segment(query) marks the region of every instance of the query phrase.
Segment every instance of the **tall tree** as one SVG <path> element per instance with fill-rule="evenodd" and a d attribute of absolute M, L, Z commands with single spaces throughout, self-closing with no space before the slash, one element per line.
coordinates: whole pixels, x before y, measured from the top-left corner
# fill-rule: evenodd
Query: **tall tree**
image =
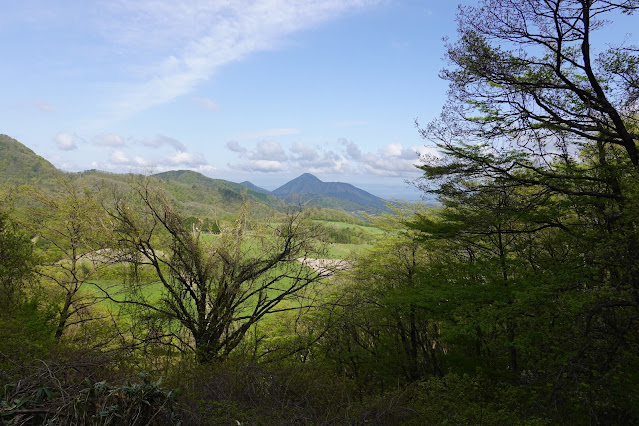
<path fill-rule="evenodd" d="M 625 197 L 618 173 L 609 169 L 610 156 L 616 159 L 615 169 L 631 167 L 634 177 L 639 169 L 639 152 L 636 145 L 639 140 L 639 55 L 636 47 L 620 45 L 602 49 L 604 42 L 595 43 L 597 34 L 616 14 L 631 13 L 639 7 L 637 0 L 614 1 L 590 0 L 551 0 L 538 2 L 527 0 L 483 0 L 478 7 L 461 7 L 458 19 L 459 41 L 448 45 L 447 57 L 451 66 L 442 72 L 442 77 L 450 83 L 450 98 L 440 119 L 421 131 L 424 137 L 435 141 L 446 151 L 462 160 L 455 171 L 505 178 L 512 184 L 532 185 L 541 184 L 556 192 L 616 199 Z M 585 143 L 597 152 L 596 161 L 584 166 L 577 158 Z"/>
<path fill-rule="evenodd" d="M 463 7 L 459 14 L 459 40 L 447 48 L 451 67 L 443 71 L 442 77 L 450 82 L 450 97 L 441 118 L 420 131 L 424 137 L 435 142 L 444 154 L 444 158 L 435 158 L 421 168 L 426 172 L 420 185 L 427 190 L 433 181 L 439 179 L 442 185 L 432 191 L 445 196 L 468 192 L 485 191 L 498 186 L 509 192 L 515 186 L 525 187 L 529 197 L 557 201 L 561 196 L 565 207 L 575 209 L 580 220 L 580 230 L 591 246 L 599 246 L 608 253 L 608 262 L 590 253 L 587 258 L 602 265 L 609 284 L 631 290 L 622 300 L 608 300 L 595 310 L 639 304 L 639 280 L 636 273 L 639 248 L 636 242 L 636 208 L 639 161 L 637 146 L 639 139 L 639 55 L 636 47 L 620 45 L 596 52 L 595 35 L 616 15 L 633 13 L 639 6 L 639 1 L 567 0 L 552 0 L 537 2 L 526 0 L 485 0 L 477 7 Z M 553 226 L 562 226 L 561 215 L 556 220 L 547 218 Z M 621 247 L 623 252 L 610 258 L 610 253 Z"/>
<path fill-rule="evenodd" d="M 555 291 L 545 295 L 550 305 L 537 303 L 520 317 L 520 323 L 527 322 L 529 329 L 557 330 L 560 323 L 563 339 L 540 351 L 548 362 L 544 368 L 555 372 L 556 381 L 540 371 L 540 375 L 554 381 L 559 393 L 582 399 L 610 398 L 601 404 L 610 404 L 611 381 L 594 371 L 614 375 L 635 369 L 639 310 L 639 256 L 637 211 L 639 167 L 639 116 L 637 112 L 639 89 L 639 49 L 622 44 L 606 48 L 594 39 L 613 18 L 638 10 L 638 1 L 572 0 L 483 0 L 478 7 L 462 7 L 458 16 L 459 39 L 448 47 L 449 67 L 441 73 L 450 84 L 450 96 L 440 119 L 419 131 L 440 148 L 443 156 L 427 159 L 419 186 L 437 194 L 463 216 L 444 218 L 454 238 L 477 235 L 479 230 L 466 220 L 468 208 L 490 194 L 514 194 L 522 200 L 501 209 L 487 206 L 478 211 L 477 224 L 497 224 L 501 215 L 516 227 L 483 229 L 497 241 L 504 236 L 517 235 L 518 250 L 500 258 L 529 265 L 523 271 L 529 289 L 516 294 L 513 303 L 526 298 L 528 293 L 554 282 Z M 593 391 L 587 397 L 575 384 L 583 380 Z M 618 388 L 629 389 L 631 379 Z M 507 267 L 503 278 L 512 281 Z M 559 283 L 553 274 L 563 277 Z"/>
<path fill-rule="evenodd" d="M 108 246 L 108 236 L 103 225 L 104 214 L 99 202 L 96 190 L 79 186 L 69 178 L 59 178 L 55 189 L 48 190 L 33 188 L 24 194 L 30 198 L 25 200 L 26 209 L 24 225 L 37 238 L 43 261 L 38 271 L 43 280 L 54 285 L 55 298 L 59 298 L 58 321 L 55 337 L 60 339 L 67 328 L 94 319 L 90 307 L 96 303 L 95 298 L 83 290 L 87 281 L 108 264 L 108 259 L 99 251 Z"/>
<path fill-rule="evenodd" d="M 427 247 L 415 238 L 415 232 L 406 228 L 403 221 L 412 218 L 417 211 L 424 212 L 424 207 L 417 205 L 391 206 L 394 213 L 376 218 L 373 223 L 388 233 L 370 249 L 351 258 L 352 269 L 335 277 L 340 285 L 333 286 L 332 302 L 326 305 L 330 307 L 325 316 L 318 316 L 315 320 L 326 321 L 328 329 L 313 352 L 313 357 L 321 359 L 343 374 L 356 380 L 357 384 L 368 391 L 377 386 L 382 391 L 399 383 L 415 382 L 431 375 L 442 375 L 438 317 L 434 314 L 433 290 L 424 271 L 432 255 L 433 247 Z"/>
<path fill-rule="evenodd" d="M 304 260 L 317 251 L 317 228 L 309 225 L 303 212 L 295 212 L 274 221 L 282 221 L 265 234 L 249 233 L 247 212 L 244 206 L 233 226 L 208 241 L 197 230 L 187 225 L 185 220 L 174 208 L 161 190 L 154 188 L 148 179 L 134 186 L 136 200 L 119 199 L 110 212 L 118 237 L 120 249 L 131 254 L 129 258 L 138 266 L 150 268 L 155 272 L 155 291 L 145 291 L 140 286 L 124 300 L 115 300 L 129 305 L 148 318 L 160 320 L 154 331 L 157 339 L 166 338 L 164 342 L 195 352 L 198 361 L 204 363 L 223 360 L 241 343 L 250 327 L 269 314 L 303 307 L 304 292 L 324 275 L 304 265 Z"/>

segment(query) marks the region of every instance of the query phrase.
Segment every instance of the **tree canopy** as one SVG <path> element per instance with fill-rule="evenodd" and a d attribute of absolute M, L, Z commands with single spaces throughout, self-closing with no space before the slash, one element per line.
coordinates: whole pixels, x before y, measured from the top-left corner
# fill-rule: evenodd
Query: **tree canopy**
<path fill-rule="evenodd" d="M 429 179 L 442 175 L 438 172 L 504 179 L 511 185 L 541 186 L 554 192 L 619 199 L 624 197 L 624 189 L 619 181 L 620 170 L 632 169 L 629 173 L 636 177 L 639 166 L 639 156 L 636 145 L 639 140 L 639 57 L 637 47 L 621 44 L 606 47 L 596 39 L 615 14 L 633 13 L 639 6 L 637 1 L 556 0 L 537 2 L 525 0 L 485 0 L 476 7 L 462 7 L 458 16 L 458 40 L 447 45 L 448 66 L 440 75 L 450 83 L 449 99 L 440 118 L 421 130 L 423 136 L 437 144 L 449 156 L 440 168 L 425 168 Z"/>

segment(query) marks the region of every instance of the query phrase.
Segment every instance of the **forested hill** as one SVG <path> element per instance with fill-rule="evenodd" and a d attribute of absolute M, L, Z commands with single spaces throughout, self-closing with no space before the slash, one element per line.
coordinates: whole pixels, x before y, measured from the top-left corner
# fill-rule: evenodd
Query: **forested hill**
<path fill-rule="evenodd" d="M 350 184 L 339 182 L 324 182 L 307 172 L 272 192 L 256 186 L 250 182 L 236 183 L 220 179 L 213 179 L 196 172 L 187 170 L 165 171 L 152 176 L 165 182 L 165 189 L 171 197 L 177 201 L 186 214 L 197 216 L 208 215 L 213 208 L 224 215 L 237 210 L 244 197 L 250 201 L 267 207 L 265 212 L 271 209 L 280 210 L 285 209 L 288 203 L 302 204 L 341 210 L 352 213 L 362 212 L 376 214 L 387 211 L 384 200 Z M 127 175 L 110 173 L 93 170 L 77 173 L 65 173 L 18 141 L 6 135 L 0 135 L 0 186 L 21 185 L 37 182 L 44 187 L 56 187 L 55 181 L 61 177 L 84 180 L 86 184 L 97 181 L 116 181 L 126 184 Z"/>
<path fill-rule="evenodd" d="M 150 177 L 163 182 L 163 188 L 167 194 L 177 205 L 183 214 L 187 216 L 217 218 L 234 217 L 245 199 L 254 204 L 264 206 L 259 209 L 253 209 L 256 215 L 269 215 L 277 210 L 281 211 L 286 209 L 287 203 L 276 196 L 261 193 L 247 188 L 242 185 L 224 180 L 208 178 L 200 173 L 184 170 L 159 173 Z M 33 184 L 47 192 L 55 191 L 62 179 L 75 181 L 79 185 L 85 187 L 101 186 L 105 184 L 126 187 L 132 179 L 140 178 L 140 175 L 111 173 L 97 170 L 90 170 L 77 173 L 70 173 L 62 171 L 18 141 L 6 135 L 0 135 L 0 193 L 14 186 Z"/>
<path fill-rule="evenodd" d="M 287 203 L 275 196 L 256 191 L 240 184 L 220 179 L 212 179 L 197 172 L 186 170 L 161 172 L 152 176 L 160 179 L 168 184 L 167 191 L 181 202 L 194 207 L 203 212 L 210 208 L 225 209 L 232 207 L 231 211 L 236 211 L 245 198 L 253 203 L 264 205 L 270 209 L 281 210 L 285 209 Z"/>
<path fill-rule="evenodd" d="M 320 206 L 325 207 L 340 208 L 346 210 L 364 210 L 373 213 L 388 211 L 384 200 L 350 184 L 341 182 L 324 182 L 313 175 L 309 173 L 305 173 L 283 185 L 271 193 L 288 201 Z"/>
<path fill-rule="evenodd" d="M 249 181 L 245 181 L 240 183 L 240 185 L 242 185 L 252 190 L 265 194 L 272 194 L 271 192 L 267 190 L 256 185 Z"/>
<path fill-rule="evenodd" d="M 44 180 L 49 179 L 61 174 L 59 170 L 49 162 L 36 154 L 30 149 L 16 140 L 4 134 L 0 134 L 0 181 L 4 185 L 23 184 L 30 183 L 36 180 Z"/>

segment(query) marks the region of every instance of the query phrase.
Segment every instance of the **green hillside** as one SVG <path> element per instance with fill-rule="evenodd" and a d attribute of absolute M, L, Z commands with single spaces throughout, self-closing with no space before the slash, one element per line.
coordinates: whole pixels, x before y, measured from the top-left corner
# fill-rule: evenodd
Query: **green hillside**
<path fill-rule="evenodd" d="M 254 184 L 249 181 L 245 181 L 240 183 L 242 185 L 248 187 L 248 188 L 260 193 L 267 194 L 272 194 L 271 191 L 269 191 Z"/>
<path fill-rule="evenodd" d="M 159 173 L 152 176 L 163 182 L 165 190 L 180 204 L 185 213 L 197 216 L 210 216 L 213 211 L 222 216 L 234 215 L 245 198 L 253 205 L 260 205 L 259 209 L 252 209 L 255 216 L 267 217 L 277 211 L 283 211 L 289 204 L 274 196 L 258 192 L 239 184 L 220 179 L 213 179 L 196 172 L 187 170 L 178 170 Z"/>
<path fill-rule="evenodd" d="M 311 194 L 281 198 L 263 190 L 255 190 L 245 185 L 220 179 L 213 179 L 196 172 L 187 170 L 160 172 L 151 176 L 175 203 L 184 215 L 204 218 L 228 220 L 234 218 L 245 199 L 253 206 L 250 210 L 251 217 L 260 218 L 268 218 L 286 210 L 293 205 L 304 205 L 320 207 L 314 210 L 314 218 L 332 220 L 337 217 L 346 222 L 358 222 L 356 218 L 352 217 L 348 212 L 376 213 L 380 210 L 348 200 L 341 199 L 327 195 Z M 96 170 L 89 170 L 77 173 L 63 172 L 16 140 L 6 135 L 0 135 L 0 189 L 32 183 L 48 192 L 57 186 L 60 178 L 72 179 L 81 187 L 108 187 L 123 190 L 129 187 L 132 179 L 139 179 L 142 175 L 113 173 Z"/>
<path fill-rule="evenodd" d="M 40 180 L 47 180 L 63 174 L 49 162 L 36 154 L 30 149 L 16 140 L 4 134 L 0 134 L 0 181 L 4 185 L 20 185 L 34 182 Z"/>

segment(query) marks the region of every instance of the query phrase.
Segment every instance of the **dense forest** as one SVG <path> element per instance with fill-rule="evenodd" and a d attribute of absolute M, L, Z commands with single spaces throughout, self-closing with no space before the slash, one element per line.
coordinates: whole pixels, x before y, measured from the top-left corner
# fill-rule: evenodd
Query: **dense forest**
<path fill-rule="evenodd" d="M 344 212 L 319 208 L 304 209 L 260 195 L 200 187 L 191 175 L 186 187 L 156 176 L 116 176 L 98 172 L 67 174 L 52 170 L 35 156 L 32 168 L 10 169 L 9 165 L 31 153 L 21 149 L 2 166 L 11 172 L 0 191 L 0 418 L 4 424 L 178 425 L 261 424 L 639 424 L 639 192 L 639 49 L 623 43 L 603 46 L 595 40 L 620 13 L 633 14 L 639 1 L 547 0 L 483 0 L 479 6 L 460 8 L 458 38 L 447 44 L 447 67 L 440 76 L 449 82 L 449 96 L 440 118 L 417 129 L 427 143 L 436 145 L 440 154 L 421 159 L 423 176 L 412 183 L 438 203 L 390 204 L 391 213 L 360 219 Z M 19 181 L 27 175 L 34 178 L 25 185 Z"/>

